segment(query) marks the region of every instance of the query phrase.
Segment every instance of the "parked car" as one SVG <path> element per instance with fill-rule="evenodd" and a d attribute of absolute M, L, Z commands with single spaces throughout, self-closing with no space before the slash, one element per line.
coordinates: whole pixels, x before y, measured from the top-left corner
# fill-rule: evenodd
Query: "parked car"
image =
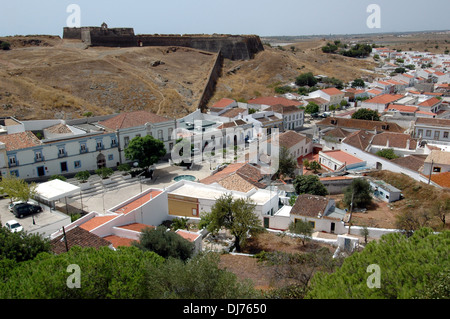
<path fill-rule="evenodd" d="M 12 232 L 19 232 L 23 230 L 23 228 L 21 224 L 15 220 L 10 220 L 5 223 L 5 227 Z"/>
<path fill-rule="evenodd" d="M 28 202 L 22 201 L 16 201 L 11 203 L 8 208 L 9 208 L 10 213 L 11 212 L 13 211 L 13 207 L 18 204 L 21 204 L 26 203 L 32 205 L 37 205 L 39 204 L 35 201 L 30 199 L 30 200 L 26 201 Z"/>
<path fill-rule="evenodd" d="M 36 205 L 25 203 L 21 203 L 23 204 L 18 204 L 13 207 L 13 211 L 12 211 L 15 216 L 19 218 L 22 218 L 26 216 L 38 213 L 43 211 L 42 207 L 38 205 Z"/>

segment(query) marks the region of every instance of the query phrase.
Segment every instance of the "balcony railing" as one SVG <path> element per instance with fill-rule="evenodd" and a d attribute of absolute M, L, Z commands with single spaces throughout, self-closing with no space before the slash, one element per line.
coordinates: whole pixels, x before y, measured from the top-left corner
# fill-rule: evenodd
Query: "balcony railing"
<path fill-rule="evenodd" d="M 96 148 L 97 151 L 104 150 L 104 145 L 97 145 Z"/>
<path fill-rule="evenodd" d="M 58 153 L 58 158 L 62 158 L 67 156 L 67 152 L 65 151 L 61 152 L 60 150 Z"/>
<path fill-rule="evenodd" d="M 18 160 L 14 160 L 16 161 L 14 162 L 9 161 L 9 167 L 15 167 L 19 165 L 19 161 Z"/>
<path fill-rule="evenodd" d="M 86 148 L 80 148 L 80 154 L 88 153 L 88 149 Z"/>
<path fill-rule="evenodd" d="M 45 157 L 43 156 L 39 157 L 35 157 L 35 162 L 38 163 L 36 162 L 41 162 L 45 161 Z"/>

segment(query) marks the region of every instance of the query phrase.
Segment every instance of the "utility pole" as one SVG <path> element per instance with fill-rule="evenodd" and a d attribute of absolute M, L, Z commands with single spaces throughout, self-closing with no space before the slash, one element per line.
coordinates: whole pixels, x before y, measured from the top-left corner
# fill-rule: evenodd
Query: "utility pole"
<path fill-rule="evenodd" d="M 430 183 L 431 177 L 433 169 L 434 160 L 432 159 L 430 170 L 429 174 L 428 183 L 429 185 Z"/>
<path fill-rule="evenodd" d="M 67 253 L 69 251 L 68 246 L 67 237 L 66 235 L 64 225 L 62 228 L 63 232 L 63 236 L 65 244 L 66 250 Z"/>
<path fill-rule="evenodd" d="M 354 190 L 352 190 L 352 196 L 350 206 L 350 213 L 348 221 L 349 225 L 348 232 L 348 234 L 350 234 L 351 222 L 352 214 L 353 206 L 354 194 Z"/>

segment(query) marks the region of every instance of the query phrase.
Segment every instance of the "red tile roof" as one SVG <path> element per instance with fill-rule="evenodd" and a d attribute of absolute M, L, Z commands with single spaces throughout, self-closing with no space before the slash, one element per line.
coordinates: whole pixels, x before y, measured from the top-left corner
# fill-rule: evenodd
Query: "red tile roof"
<path fill-rule="evenodd" d="M 417 140 L 413 139 L 409 134 L 396 133 L 388 132 L 383 132 L 376 135 L 372 138 L 371 144 L 374 145 L 383 146 L 387 145 L 388 140 L 389 142 L 389 147 L 402 148 L 406 148 L 409 140 L 409 150 L 415 150 L 417 145 Z"/>
<path fill-rule="evenodd" d="M 100 216 L 94 217 L 89 220 L 85 223 L 79 226 L 80 227 L 85 230 L 90 231 L 96 228 L 117 217 L 117 215 L 109 215 L 105 216 Z"/>
<path fill-rule="evenodd" d="M 307 137 L 301 134 L 294 131 L 289 130 L 280 134 L 279 135 L 279 145 L 288 148 L 288 149 L 299 143 L 307 138 Z"/>
<path fill-rule="evenodd" d="M 137 241 L 132 239 L 131 239 L 114 235 L 111 235 L 103 237 L 103 239 L 108 241 L 109 242 L 116 248 L 121 247 L 119 246 L 129 247 L 133 244 L 131 243 Z"/>
<path fill-rule="evenodd" d="M 222 99 L 218 101 L 214 104 L 213 104 L 212 108 L 224 108 L 236 101 L 228 98 L 222 98 Z"/>
<path fill-rule="evenodd" d="M 364 162 L 364 161 L 350 154 L 340 150 L 333 150 L 329 151 L 322 151 L 324 154 L 338 161 L 347 165 L 359 163 Z"/>
<path fill-rule="evenodd" d="M 202 236 L 199 234 L 190 232 L 182 229 L 178 229 L 175 233 L 176 233 L 185 239 L 186 239 L 191 242 L 193 242 L 200 236 Z"/>
<path fill-rule="evenodd" d="M 5 144 L 6 151 L 12 151 L 32 147 L 41 145 L 41 141 L 31 132 L 27 131 L 26 132 L 14 133 L 15 134 L 0 135 L 0 142 Z"/>
<path fill-rule="evenodd" d="M 161 191 L 157 191 L 155 190 L 140 196 L 133 201 L 121 207 L 115 211 L 115 213 L 126 214 L 127 214 L 132 211 L 153 199 L 153 198 L 161 193 Z"/>
<path fill-rule="evenodd" d="M 432 174 L 431 176 L 431 180 L 435 183 L 441 186 L 441 187 L 450 188 L 450 172 L 441 172 L 443 173 L 436 174 Z"/>
<path fill-rule="evenodd" d="M 143 229 L 148 228 L 154 229 L 155 227 L 155 226 L 143 224 L 141 223 L 132 223 L 130 224 L 117 227 L 120 228 L 134 231 L 139 232 L 141 232 Z"/>
<path fill-rule="evenodd" d="M 441 101 L 437 98 L 433 97 L 434 98 L 431 98 L 419 104 L 419 106 L 431 107 L 439 103 Z"/>
<path fill-rule="evenodd" d="M 171 119 L 148 112 L 144 111 L 136 111 L 134 112 L 122 113 L 114 117 L 104 121 L 100 121 L 98 124 L 105 127 L 113 130 L 133 127 L 142 126 L 148 123 L 158 123 L 170 121 Z"/>
<path fill-rule="evenodd" d="M 253 99 L 248 101 L 248 104 L 254 104 L 267 105 L 271 106 L 276 105 L 290 106 L 292 105 L 297 106 L 302 105 L 302 102 L 291 100 L 281 97 L 261 97 L 259 98 Z"/>
<path fill-rule="evenodd" d="M 66 231 L 67 246 L 69 249 L 74 246 L 87 247 L 93 247 L 98 248 L 110 245 L 110 242 L 86 230 L 79 227 Z M 51 240 L 51 249 L 53 253 L 58 254 L 66 252 L 66 243 L 64 240 L 64 235 L 61 235 Z"/>
<path fill-rule="evenodd" d="M 296 215 L 302 216 L 313 217 L 317 218 L 319 214 L 324 215 L 327 206 L 329 201 L 326 197 L 314 195 L 306 194 L 300 194 L 297 198 L 295 203 L 291 210 L 291 214 Z"/>
<path fill-rule="evenodd" d="M 321 91 L 331 96 L 332 95 L 338 95 L 343 94 L 345 93 L 336 88 L 325 88 L 327 89 L 322 89 Z"/>
<path fill-rule="evenodd" d="M 399 94 L 384 94 L 382 95 L 376 96 L 370 99 L 364 101 L 363 103 L 369 103 L 382 104 L 386 104 L 391 103 L 400 99 L 404 97 L 403 95 Z"/>

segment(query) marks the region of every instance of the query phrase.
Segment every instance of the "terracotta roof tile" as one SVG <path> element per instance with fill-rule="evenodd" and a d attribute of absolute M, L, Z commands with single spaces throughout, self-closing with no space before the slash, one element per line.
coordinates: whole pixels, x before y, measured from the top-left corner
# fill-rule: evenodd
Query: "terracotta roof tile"
<path fill-rule="evenodd" d="M 52 126 L 45 129 L 44 130 L 52 133 L 61 134 L 65 134 L 72 133 L 72 132 L 68 126 L 64 124 L 60 123 Z"/>
<path fill-rule="evenodd" d="M 144 111 L 137 111 L 135 112 L 122 113 L 114 117 L 104 121 L 99 122 L 98 124 L 113 130 L 133 127 L 142 126 L 148 123 L 158 123 L 170 121 L 171 119 L 148 112 Z"/>
<path fill-rule="evenodd" d="M 299 106 L 303 104 L 299 101 L 291 100 L 281 97 L 261 97 L 259 98 L 253 99 L 248 101 L 248 104 L 256 104 L 273 106 L 274 105 L 279 105 L 290 106 L 290 105 Z"/>
<path fill-rule="evenodd" d="M 278 105 L 274 105 L 265 109 L 264 111 L 272 111 L 283 114 L 295 113 L 301 111 L 303 111 L 297 107 L 299 106 L 289 105 L 291 106 Z"/>
<path fill-rule="evenodd" d="M 366 150 L 375 134 L 368 131 L 362 130 L 354 132 L 346 137 L 342 142 L 362 150 Z"/>
<path fill-rule="evenodd" d="M 390 161 L 392 162 L 403 167 L 413 170 L 418 172 L 423 165 L 426 157 L 428 157 L 425 155 L 408 155 L 410 156 L 406 156 L 393 159 Z"/>
<path fill-rule="evenodd" d="M 441 102 L 440 101 L 438 98 L 432 97 L 434 98 L 431 98 L 419 104 L 419 106 L 431 107 Z"/>
<path fill-rule="evenodd" d="M 86 230 L 79 227 L 76 227 L 66 232 L 67 245 L 69 249 L 75 246 L 86 247 L 93 247 L 98 248 L 110 245 L 110 242 Z M 63 239 L 64 235 L 60 235 L 50 241 L 52 253 L 58 254 L 66 252 L 66 245 Z"/>
<path fill-rule="evenodd" d="M 345 93 L 336 88 L 325 88 L 327 89 L 322 89 L 321 91 L 331 96 L 334 95 L 338 95 L 343 94 Z"/>
<path fill-rule="evenodd" d="M 427 118 L 417 118 L 416 123 L 417 124 L 422 124 L 434 126 L 446 127 L 450 127 L 450 119 L 445 119 Z"/>
<path fill-rule="evenodd" d="M 90 231 L 107 222 L 117 217 L 117 215 L 107 215 L 105 216 L 97 216 L 92 218 L 85 223 L 79 226 L 79 227 L 88 231 Z"/>
<path fill-rule="evenodd" d="M 417 145 L 417 140 L 413 139 L 409 134 L 397 133 L 388 132 L 384 132 L 374 136 L 372 139 L 371 144 L 381 146 L 386 146 L 389 140 L 389 147 L 402 148 L 406 148 L 409 140 L 409 150 L 415 150 Z"/>
<path fill-rule="evenodd" d="M 103 239 L 109 242 L 116 248 L 120 247 L 121 246 L 128 247 L 132 246 L 132 242 L 133 242 L 137 241 L 129 238 L 121 237 L 114 235 L 110 235 L 108 236 L 103 237 Z"/>
<path fill-rule="evenodd" d="M 450 188 L 450 172 L 441 172 L 443 173 L 436 174 L 432 174 L 431 176 L 431 180 L 435 183 L 441 186 L 446 188 Z"/>
<path fill-rule="evenodd" d="M 212 105 L 213 108 L 224 108 L 237 101 L 227 98 L 223 98 Z"/>
<path fill-rule="evenodd" d="M 303 135 L 294 131 L 289 130 L 285 132 L 280 134 L 279 135 L 279 145 L 288 148 L 288 149 L 306 139 L 306 136 Z"/>
<path fill-rule="evenodd" d="M 143 229 L 148 228 L 154 229 L 155 227 L 155 226 L 143 224 L 141 223 L 133 223 L 125 225 L 121 226 L 118 226 L 118 228 L 120 228 L 134 231 L 139 232 L 141 232 Z"/>
<path fill-rule="evenodd" d="M 332 117 L 328 117 L 315 124 L 318 126 L 332 126 L 346 128 L 350 129 L 367 130 L 387 131 L 403 133 L 405 130 L 397 124 L 392 122 L 373 121 L 367 120 L 352 119 Z"/>
<path fill-rule="evenodd" d="M 193 242 L 201 235 L 196 233 L 190 232 L 182 229 L 178 229 L 178 230 L 174 232 L 176 233 L 185 239 L 186 239 L 191 242 Z"/>
<path fill-rule="evenodd" d="M 306 194 L 300 194 L 297 198 L 295 203 L 291 210 L 291 214 L 296 215 L 309 217 L 313 217 L 317 218 L 319 214 L 324 215 L 327 206 L 329 201 L 326 197 L 314 195 Z"/>
<path fill-rule="evenodd" d="M 332 150 L 330 151 L 324 151 L 320 152 L 338 161 L 347 165 L 359 163 L 363 162 L 364 161 L 350 154 L 340 150 Z"/>
<path fill-rule="evenodd" d="M 232 108 L 221 114 L 219 115 L 225 117 L 233 118 L 246 111 L 246 109 L 240 108 Z"/>
<path fill-rule="evenodd" d="M 362 104 L 366 103 L 385 104 L 391 103 L 400 99 L 404 97 L 404 95 L 398 94 L 381 94 L 383 95 L 379 95 L 372 98 L 364 101 Z"/>
<path fill-rule="evenodd" d="M 5 144 L 6 151 L 12 151 L 32 147 L 41 145 L 41 141 L 31 132 L 27 131 L 23 132 L 5 135 L 0 135 L 0 142 Z"/>

